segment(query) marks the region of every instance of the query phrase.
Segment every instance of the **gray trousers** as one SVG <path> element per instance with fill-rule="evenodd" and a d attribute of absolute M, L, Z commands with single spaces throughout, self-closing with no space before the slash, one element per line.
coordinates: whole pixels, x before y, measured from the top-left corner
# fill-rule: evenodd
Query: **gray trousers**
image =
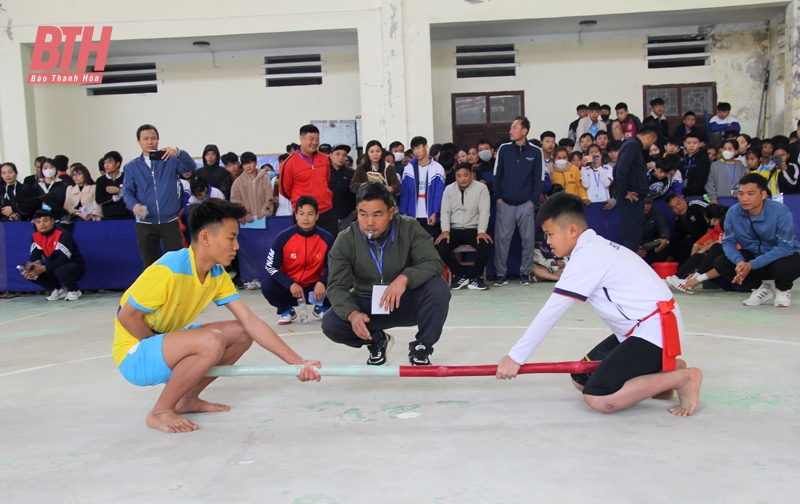
<path fill-rule="evenodd" d="M 497 276 L 505 276 L 507 272 L 507 260 L 510 245 L 515 228 L 519 229 L 522 245 L 522 252 L 520 268 L 520 275 L 530 275 L 533 265 L 535 222 L 534 205 L 528 202 L 518 206 L 511 206 L 502 201 L 497 208 L 495 226 L 494 242 L 495 248 L 495 264 Z"/>

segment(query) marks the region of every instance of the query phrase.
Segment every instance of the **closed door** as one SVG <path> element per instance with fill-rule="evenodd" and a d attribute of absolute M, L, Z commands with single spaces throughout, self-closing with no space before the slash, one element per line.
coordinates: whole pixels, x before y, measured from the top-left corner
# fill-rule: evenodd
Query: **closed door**
<path fill-rule="evenodd" d="M 452 94 L 452 108 L 453 142 L 460 148 L 467 148 L 478 143 L 479 139 L 487 139 L 494 143 L 508 137 L 509 128 L 517 116 L 524 116 L 524 91 L 510 91 L 508 92 L 474 93 Z"/>

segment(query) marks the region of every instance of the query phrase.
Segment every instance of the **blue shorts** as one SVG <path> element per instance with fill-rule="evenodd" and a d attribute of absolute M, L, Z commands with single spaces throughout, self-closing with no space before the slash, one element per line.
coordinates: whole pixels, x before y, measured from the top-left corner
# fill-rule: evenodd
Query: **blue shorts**
<path fill-rule="evenodd" d="M 164 334 L 159 334 L 142 340 L 131 348 L 118 368 L 126 380 L 135 385 L 142 386 L 152 386 L 166 383 L 171 376 L 172 371 L 167 365 L 164 360 L 162 347 Z M 180 329 L 183 330 L 200 328 L 202 324 L 193 324 Z"/>

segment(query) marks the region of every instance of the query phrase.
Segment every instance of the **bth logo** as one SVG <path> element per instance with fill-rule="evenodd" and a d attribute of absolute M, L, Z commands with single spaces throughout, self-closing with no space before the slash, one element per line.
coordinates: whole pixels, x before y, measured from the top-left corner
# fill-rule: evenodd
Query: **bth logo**
<path fill-rule="evenodd" d="M 58 27 L 54 26 L 40 26 L 37 32 L 28 79 L 28 83 L 35 84 L 98 84 L 102 82 L 102 71 L 105 67 L 111 38 L 112 27 L 107 25 L 102 28 L 99 42 L 93 42 L 94 26 L 79 27 L 75 26 Z M 76 42 L 80 36 L 80 46 L 75 71 L 70 71 Z M 94 72 L 86 73 L 86 69 L 91 52 L 96 54 Z M 57 69 L 61 71 L 54 73 L 41 73 Z M 63 42 L 63 52 L 59 49 Z"/>

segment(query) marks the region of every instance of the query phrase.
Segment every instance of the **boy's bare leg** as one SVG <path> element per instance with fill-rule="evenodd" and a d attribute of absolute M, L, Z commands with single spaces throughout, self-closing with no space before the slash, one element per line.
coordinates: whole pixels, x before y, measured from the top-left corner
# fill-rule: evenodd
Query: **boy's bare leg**
<path fill-rule="evenodd" d="M 605 413 L 611 413 L 627 408 L 667 390 L 676 389 L 680 400 L 680 405 L 668 409 L 672 413 L 679 416 L 689 416 L 694 413 L 699 401 L 699 391 L 702 380 L 702 372 L 696 368 L 688 368 L 668 372 L 664 372 L 641 376 L 628 380 L 621 390 L 607 396 L 596 396 L 584 395 L 584 399 L 588 405 L 597 411 Z"/>
<path fill-rule="evenodd" d="M 192 392 L 197 389 L 201 390 L 213 380 L 204 378 L 205 373 L 213 366 L 225 359 L 229 361 L 233 354 L 241 355 L 249 346 L 249 337 L 244 339 L 238 331 L 229 331 L 227 335 L 218 328 L 208 326 L 198 329 L 172 332 L 165 335 L 162 348 L 165 362 L 172 370 L 172 374 L 153 409 L 148 415 L 146 421 L 149 426 L 167 432 L 190 432 L 198 428 L 196 424 L 180 416 L 176 411 L 177 403 L 186 396 L 192 397 Z"/>
<path fill-rule="evenodd" d="M 656 395 L 651 398 L 655 399 L 662 400 L 667 400 L 671 399 L 674 395 L 675 389 L 671 389 L 666 391 L 665 391 Z M 676 359 L 676 369 L 686 369 L 687 367 L 686 363 L 681 359 Z"/>

